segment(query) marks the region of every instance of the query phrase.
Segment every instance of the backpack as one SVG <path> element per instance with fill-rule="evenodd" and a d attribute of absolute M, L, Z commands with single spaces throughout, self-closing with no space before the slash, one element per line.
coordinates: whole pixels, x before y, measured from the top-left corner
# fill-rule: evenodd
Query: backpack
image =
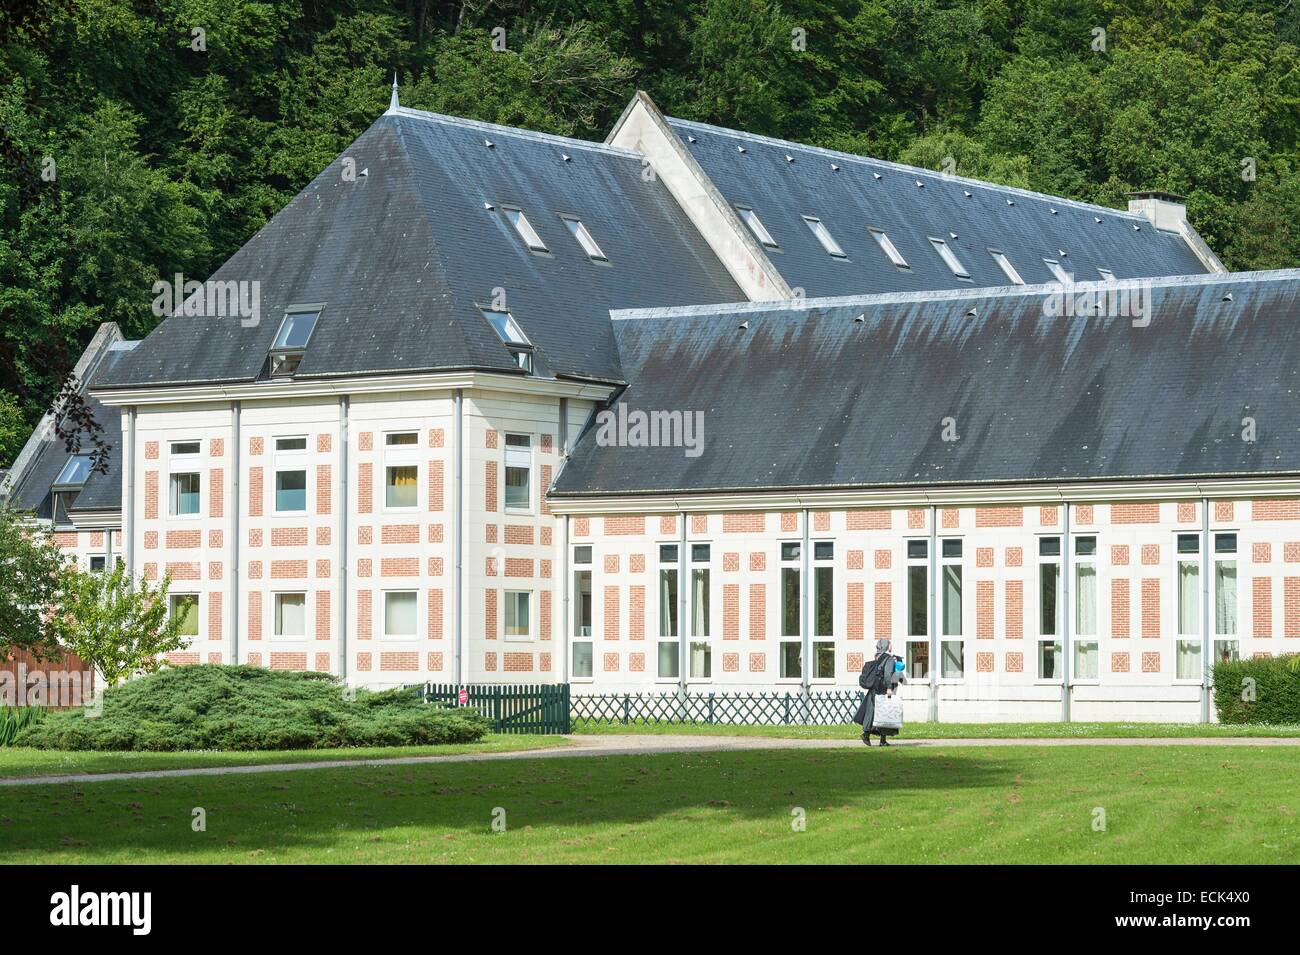
<path fill-rule="evenodd" d="M 863 670 L 859 680 L 860 687 L 869 692 L 884 693 L 888 690 L 891 684 L 890 677 L 894 668 L 894 656 L 887 653 L 882 653 L 867 663 Z"/>

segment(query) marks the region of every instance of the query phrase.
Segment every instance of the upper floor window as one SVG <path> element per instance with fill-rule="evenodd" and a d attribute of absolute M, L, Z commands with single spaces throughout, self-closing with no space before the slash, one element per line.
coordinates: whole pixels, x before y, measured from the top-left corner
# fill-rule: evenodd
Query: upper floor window
<path fill-rule="evenodd" d="M 778 248 L 778 244 L 768 231 L 752 208 L 740 205 L 736 206 L 738 214 L 761 244 L 769 248 Z"/>
<path fill-rule="evenodd" d="M 69 511 L 81 490 L 91 470 L 91 455 L 75 455 L 70 457 L 56 479 L 51 488 L 52 496 L 53 523 L 57 526 L 65 526 L 71 523 Z"/>
<path fill-rule="evenodd" d="M 269 353 L 270 373 L 271 377 L 289 377 L 296 373 L 302 360 L 320 314 L 319 308 L 287 311 Z"/>
<path fill-rule="evenodd" d="M 575 217 L 567 216 L 561 216 L 562 220 L 583 250 L 592 260 L 601 261 L 608 261 L 607 257 L 591 235 L 584 223 Z"/>
<path fill-rule="evenodd" d="M 171 473 L 169 490 L 170 504 L 170 515 L 175 516 L 189 516 L 198 515 L 200 511 L 201 477 L 197 472 Z"/>
<path fill-rule="evenodd" d="M 523 212 L 519 208 L 502 207 L 502 213 L 511 224 L 530 250 L 537 252 L 548 252 L 547 247 Z"/>
<path fill-rule="evenodd" d="M 889 237 L 882 230 L 871 228 L 869 232 L 893 264 L 900 269 L 909 269 L 911 267 Z"/>
<path fill-rule="evenodd" d="M 970 279 L 970 274 L 960 262 L 951 248 L 944 240 L 932 238 L 929 241 L 938 253 L 955 277 L 966 279 Z"/>
<path fill-rule="evenodd" d="M 810 216 L 802 216 L 805 222 L 827 253 L 834 257 L 845 258 L 846 254 L 833 237 L 820 219 Z"/>
<path fill-rule="evenodd" d="M 532 451 L 530 434 L 509 434 L 505 436 L 506 447 L 505 458 L 505 505 L 507 509 L 529 511 L 532 505 L 531 494 Z"/>
<path fill-rule="evenodd" d="M 510 312 L 479 307 L 481 313 L 511 353 L 517 365 L 526 372 L 531 373 L 533 369 L 533 346 Z"/>

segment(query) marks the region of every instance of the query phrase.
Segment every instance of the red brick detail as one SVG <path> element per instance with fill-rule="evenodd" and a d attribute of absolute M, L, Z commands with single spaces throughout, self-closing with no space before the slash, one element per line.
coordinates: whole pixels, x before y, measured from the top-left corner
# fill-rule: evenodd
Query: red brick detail
<path fill-rule="evenodd" d="M 1286 542 L 1283 546 L 1283 557 L 1284 561 L 1289 563 L 1300 562 L 1300 542 Z"/>
<path fill-rule="evenodd" d="M 270 567 L 270 579 L 301 579 L 308 577 L 308 564 L 306 560 L 272 560 Z"/>
<path fill-rule="evenodd" d="M 332 510 L 332 468 L 330 464 L 321 464 L 316 466 L 316 514 L 321 515 L 330 515 Z"/>
<path fill-rule="evenodd" d="M 892 565 L 892 551 L 885 549 L 875 549 L 873 556 L 873 565 L 875 569 L 890 569 Z"/>
<path fill-rule="evenodd" d="M 645 654 L 641 652 L 634 652 L 629 654 L 629 668 L 630 672 L 644 672 L 645 668 Z"/>
<path fill-rule="evenodd" d="M 874 612 L 875 626 L 874 631 L 876 639 L 887 639 L 891 637 L 892 628 L 891 583 L 884 581 L 879 581 L 874 584 Z"/>
<path fill-rule="evenodd" d="M 493 429 L 487 429 L 484 434 L 485 440 L 485 447 L 491 449 L 495 449 L 499 447 L 499 434 L 497 430 Z"/>
<path fill-rule="evenodd" d="M 253 591 L 248 594 L 248 640 L 253 641 L 260 641 L 262 637 L 262 596 L 260 592 Z M 250 663 L 252 662 L 250 654 Z"/>
<path fill-rule="evenodd" d="M 865 568 L 865 555 L 863 550 L 848 550 L 847 559 L 847 569 L 852 570 L 861 570 Z"/>
<path fill-rule="evenodd" d="M 260 528 L 250 528 L 249 533 L 249 547 L 256 548 L 263 546 L 263 530 Z"/>
<path fill-rule="evenodd" d="M 210 664 L 221 664 L 223 656 L 221 652 L 209 652 L 207 656 L 207 662 Z"/>
<path fill-rule="evenodd" d="M 318 453 L 330 453 L 332 449 L 332 435 L 329 433 L 318 433 L 316 440 L 316 449 Z"/>
<path fill-rule="evenodd" d="M 249 468 L 248 475 L 249 515 L 253 517 L 259 517 L 263 515 L 264 505 L 264 481 L 265 469 L 259 466 Z"/>
<path fill-rule="evenodd" d="M 314 664 L 313 669 L 318 672 L 330 672 L 330 654 L 327 652 L 317 652 L 314 656 Z"/>
<path fill-rule="evenodd" d="M 1146 651 L 1141 654 L 1141 669 L 1143 673 L 1160 673 L 1160 653 L 1156 651 Z"/>
<path fill-rule="evenodd" d="M 380 653 L 379 671 L 398 671 L 407 672 L 419 670 L 419 653 L 412 651 L 385 651 Z"/>
<path fill-rule="evenodd" d="M 301 671 L 307 669 L 307 654 L 303 652 L 270 652 L 270 670 L 294 670 Z"/>
<path fill-rule="evenodd" d="M 201 531 L 196 530 L 170 530 L 166 532 L 166 547 L 170 549 L 177 549 L 198 548 L 202 546 L 202 540 Z"/>
<path fill-rule="evenodd" d="M 1234 512 L 1235 510 L 1233 501 L 1216 501 L 1214 504 L 1214 518 L 1216 522 L 1225 522 L 1230 523 L 1234 521 Z"/>
<path fill-rule="evenodd" d="M 761 552 L 750 552 L 748 564 L 750 572 L 760 572 L 766 570 L 766 554 Z"/>
<path fill-rule="evenodd" d="M 429 543 L 444 543 L 444 525 L 440 523 L 437 524 L 431 524 L 428 526 L 427 539 Z"/>
<path fill-rule="evenodd" d="M 207 640 L 221 640 L 223 636 L 223 594 L 219 591 L 213 591 L 206 595 L 207 609 Z"/>
<path fill-rule="evenodd" d="M 632 585 L 629 592 L 629 639 L 634 641 L 645 640 L 645 615 L 646 589 L 644 585 Z"/>
<path fill-rule="evenodd" d="M 994 585 L 992 581 L 982 580 L 976 582 L 976 639 L 992 639 L 994 635 Z"/>
<path fill-rule="evenodd" d="M 505 577 L 524 578 L 533 577 L 535 565 L 533 559 L 521 558 L 505 558 Z"/>
<path fill-rule="evenodd" d="M 740 636 L 740 584 L 723 584 L 723 640 L 738 640 Z"/>
<path fill-rule="evenodd" d="M 498 480 L 498 461 L 487 461 L 485 465 L 485 511 L 493 513 L 497 512 L 499 495 Z"/>
<path fill-rule="evenodd" d="M 504 672 L 530 672 L 534 669 L 533 664 L 533 654 L 529 652 L 514 651 L 503 653 Z"/>
<path fill-rule="evenodd" d="M 816 532 L 829 532 L 831 528 L 830 513 L 823 511 L 813 512 L 813 530 Z"/>
<path fill-rule="evenodd" d="M 691 516 L 691 533 L 697 535 L 706 535 L 708 532 L 708 516 L 703 514 L 696 514 Z"/>
<path fill-rule="evenodd" d="M 222 529 L 213 529 L 208 531 L 208 547 L 214 549 L 219 549 L 223 547 L 224 536 Z"/>
<path fill-rule="evenodd" d="M 486 640 L 497 640 L 499 631 L 498 622 L 498 593 L 496 589 L 490 588 L 485 590 L 484 635 Z"/>
<path fill-rule="evenodd" d="M 603 532 L 607 536 L 645 535 L 645 517 L 641 515 L 622 515 L 603 518 Z"/>
<path fill-rule="evenodd" d="M 176 666 L 198 664 L 200 660 L 200 655 L 196 652 L 172 652 L 164 655 L 167 662 Z"/>
<path fill-rule="evenodd" d="M 1159 522 L 1159 502 L 1135 502 L 1133 503 L 1115 503 L 1110 506 L 1111 523 L 1116 525 L 1133 524 L 1150 524 Z"/>
<path fill-rule="evenodd" d="M 315 597 L 315 635 L 317 640 L 327 641 L 331 639 L 332 634 L 331 623 L 331 592 L 327 590 L 317 590 Z"/>
<path fill-rule="evenodd" d="M 184 580 L 188 581 L 201 579 L 201 571 L 199 562 L 168 562 L 165 567 L 165 574 L 170 576 L 172 580 Z"/>
<path fill-rule="evenodd" d="M 1023 507 L 1004 506 L 1006 507 L 982 507 L 976 508 L 976 527 L 985 528 L 1021 527 L 1023 523 Z"/>
<path fill-rule="evenodd" d="M 143 535 L 143 545 L 146 550 L 153 550 L 159 547 L 160 532 L 153 530 L 146 530 Z M 70 533 L 60 533 L 55 535 L 55 542 L 60 548 L 76 547 L 76 532 Z"/>
<path fill-rule="evenodd" d="M 443 558 L 437 557 L 430 557 L 428 560 L 428 568 L 427 572 L 429 576 L 442 576 L 444 572 L 444 563 Z"/>
<path fill-rule="evenodd" d="M 1252 579 L 1252 610 L 1253 618 L 1252 635 L 1258 639 L 1267 639 L 1273 637 L 1272 610 L 1272 578 L 1265 576 L 1257 576 Z"/>
<path fill-rule="evenodd" d="M 633 573 L 641 573 L 645 571 L 646 565 L 646 556 L 643 554 L 632 554 L 629 558 L 629 571 Z"/>
<path fill-rule="evenodd" d="M 1300 520 L 1300 500 L 1292 499 L 1267 499 L 1252 501 L 1252 519 L 1262 521 L 1289 520 Z"/>
<path fill-rule="evenodd" d="M 249 451 L 250 455 L 261 455 L 264 451 L 264 438 L 260 436 L 252 436 L 249 441 Z"/>
<path fill-rule="evenodd" d="M 498 562 L 496 556 L 488 556 L 485 560 L 485 575 L 491 577 L 497 576 L 498 572 Z"/>
<path fill-rule="evenodd" d="M 1141 582 L 1141 613 L 1142 617 L 1141 630 L 1143 638 L 1159 638 L 1161 634 L 1160 601 L 1160 578 L 1144 578 Z"/>
<path fill-rule="evenodd" d="M 62 549 L 75 548 L 79 546 L 79 536 L 77 531 L 71 532 L 58 532 L 53 535 L 53 539 L 56 546 Z"/>
<path fill-rule="evenodd" d="M 976 549 L 976 566 L 980 568 L 990 568 L 994 566 L 994 549 L 991 547 L 980 547 Z"/>
<path fill-rule="evenodd" d="M 793 533 L 798 531 L 798 526 L 799 516 L 797 512 L 782 512 L 780 515 L 780 528 L 782 533 Z"/>
<path fill-rule="evenodd" d="M 1130 659 L 1130 653 L 1120 651 L 1111 653 L 1111 672 L 1116 673 L 1125 673 L 1129 672 L 1131 664 Z"/>
<path fill-rule="evenodd" d="M 590 535 L 590 519 L 586 517 L 578 517 L 573 520 L 572 528 L 574 537 L 585 537 Z"/>
<path fill-rule="evenodd" d="M 1284 579 L 1284 629 L 1283 636 L 1287 638 L 1300 637 L 1300 577 L 1289 576 Z"/>
<path fill-rule="evenodd" d="M 326 559 L 317 559 L 315 562 L 315 576 L 318 578 L 328 579 L 331 575 L 332 568 L 330 560 Z"/>
<path fill-rule="evenodd" d="M 731 552 L 724 554 L 723 565 L 723 572 L 738 572 L 740 569 L 740 557 L 739 553 Z"/>
<path fill-rule="evenodd" d="M 620 560 L 618 554 L 608 554 L 604 556 L 603 565 L 603 569 L 605 573 L 619 573 Z"/>
<path fill-rule="evenodd" d="M 619 669 L 619 654 L 616 652 L 607 652 L 602 655 L 602 668 L 604 672 L 617 672 Z"/>
<path fill-rule="evenodd" d="M 357 565 L 357 577 L 368 578 L 373 576 L 373 563 L 371 559 L 367 558 L 359 558 Z"/>
<path fill-rule="evenodd" d="M 146 520 L 157 520 L 159 515 L 159 472 L 151 470 L 146 472 L 144 476 L 145 499 L 144 504 L 144 516 Z"/>
<path fill-rule="evenodd" d="M 1128 545 L 1113 545 L 1111 549 L 1111 560 L 1113 565 L 1120 566 L 1128 566 L 1130 559 L 1130 553 Z"/>
<path fill-rule="evenodd" d="M 553 616 L 551 591 L 543 590 L 540 594 L 539 625 L 539 638 L 543 641 L 548 641 L 552 639 L 552 620 Z"/>
<path fill-rule="evenodd" d="M 553 467 L 549 464 L 540 466 L 542 494 L 540 505 L 540 512 L 544 515 L 552 514 L 547 493 L 553 482 Z"/>
<path fill-rule="evenodd" d="M 381 543 L 386 545 L 393 544 L 418 544 L 420 525 L 416 524 L 398 524 L 396 525 L 382 525 L 381 530 Z"/>
<path fill-rule="evenodd" d="M 373 450 L 373 432 L 366 431 L 358 433 L 358 449 L 361 451 L 369 451 Z"/>
<path fill-rule="evenodd" d="M 551 454 L 554 450 L 554 439 L 552 434 L 548 433 L 542 433 L 540 437 L 540 449 L 542 453 Z"/>
<path fill-rule="evenodd" d="M 1111 583 L 1111 637 L 1116 638 L 1127 638 L 1131 636 L 1130 581 L 1124 578 L 1114 578 Z"/>
<path fill-rule="evenodd" d="M 509 545 L 533 545 L 535 540 L 535 531 L 531 525 L 513 525 L 507 524 L 504 529 L 504 542 Z"/>
<path fill-rule="evenodd" d="M 1057 506 L 1043 506 L 1039 508 L 1039 524 L 1043 527 L 1057 527 L 1059 520 L 1059 514 Z"/>
<path fill-rule="evenodd" d="M 224 468 L 213 468 L 209 470 L 208 480 L 209 502 L 209 516 L 213 518 L 221 518 L 224 514 Z"/>
<path fill-rule="evenodd" d="M 147 441 L 145 444 L 145 460 L 155 460 L 159 459 L 160 453 L 160 446 L 158 441 Z"/>
<path fill-rule="evenodd" d="M 766 654 L 759 652 L 750 652 L 748 655 L 748 668 L 751 673 L 760 673 L 765 672 L 765 666 Z"/>
<path fill-rule="evenodd" d="M 1094 505 L 1086 504 L 1075 505 L 1075 515 L 1076 523 L 1080 525 L 1092 525 L 1094 522 Z"/>
<path fill-rule="evenodd" d="M 443 590 L 439 588 L 432 588 L 428 590 L 427 611 L 427 638 L 431 640 L 441 640 L 444 636 L 444 603 Z M 549 615 L 544 612 L 542 620 L 544 629 L 549 628 Z"/>
<path fill-rule="evenodd" d="M 360 525 L 357 529 L 358 544 L 363 545 L 368 545 L 373 543 L 373 527 L 369 525 Z"/>
<path fill-rule="evenodd" d="M 484 539 L 486 543 L 498 543 L 498 525 L 494 523 L 487 523 L 484 528 Z"/>
<path fill-rule="evenodd" d="M 1252 561 L 1255 563 L 1267 563 L 1271 562 L 1271 545 L 1267 542 L 1255 542 L 1252 546 Z"/>
<path fill-rule="evenodd" d="M 551 526 L 547 525 L 540 528 L 540 546 L 552 546 L 553 540 L 552 541 L 553 530 Z"/>
<path fill-rule="evenodd" d="M 380 562 L 380 574 L 384 577 L 414 577 L 419 576 L 419 557 L 404 557 L 402 558 L 383 558 Z"/>
<path fill-rule="evenodd" d="M 429 430 L 428 437 L 428 446 L 431 448 L 443 448 L 445 445 L 445 433 L 443 428 L 435 428 Z"/>
<path fill-rule="evenodd" d="M 1004 658 L 1005 664 L 1005 671 L 1009 673 L 1019 673 L 1023 672 L 1023 652 L 1007 652 Z"/>
<path fill-rule="evenodd" d="M 907 523 L 908 529 L 921 529 L 925 527 L 926 521 L 926 513 L 924 509 L 920 508 L 913 508 L 908 510 L 907 515 Z"/>
<path fill-rule="evenodd" d="M 428 506 L 429 511 L 442 511 L 445 507 L 444 497 L 445 485 L 445 469 L 444 462 L 439 460 L 430 460 L 426 469 L 428 486 L 427 490 Z"/>
<path fill-rule="evenodd" d="M 960 527 L 960 511 L 956 508 L 943 508 L 940 515 L 941 521 L 941 528 L 946 529 L 955 529 Z"/>
<path fill-rule="evenodd" d="M 750 583 L 748 590 L 749 603 L 748 614 L 749 640 L 761 640 L 766 639 L 766 585 L 762 583 Z"/>
<path fill-rule="evenodd" d="M 1023 566 L 1023 549 L 1020 547 L 1007 547 L 1004 556 L 1004 562 L 1006 567 L 1019 567 Z"/>
<path fill-rule="evenodd" d="M 271 546 L 277 548 L 305 546 L 308 544 L 308 529 L 304 526 L 298 527 L 274 527 L 271 531 Z"/>
<path fill-rule="evenodd" d="M 372 592 L 368 590 L 359 590 L 357 594 L 357 607 L 356 611 L 357 623 L 357 640 L 369 640 L 373 637 Z"/>
<path fill-rule="evenodd" d="M 262 666 L 262 654 L 259 652 L 250 652 L 247 656 L 247 664 L 254 666 Z"/>
<path fill-rule="evenodd" d="M 766 514 L 759 512 L 749 512 L 747 513 L 727 513 L 723 515 L 723 533 L 764 533 L 766 525 Z"/>
<path fill-rule="evenodd" d="M 846 667 L 849 672 L 860 672 L 865 663 L 865 654 L 862 652 L 849 652 L 846 656 Z"/>
<path fill-rule="evenodd" d="M 990 673 L 994 671 L 994 660 L 995 654 L 992 652 L 976 652 L 976 671 L 981 672 Z"/>
<path fill-rule="evenodd" d="M 1145 544 L 1141 546 L 1141 564 L 1148 566 L 1158 565 L 1160 562 L 1160 545 L 1156 544 Z"/>
<path fill-rule="evenodd" d="M 731 673 L 732 672 L 739 672 L 740 660 L 740 654 L 733 652 L 723 653 L 723 672 Z"/>
<path fill-rule="evenodd" d="M 659 533 L 664 536 L 675 535 L 676 531 L 676 518 L 671 515 L 662 515 L 659 519 Z M 609 533 L 608 526 L 608 518 L 605 531 Z"/>
<path fill-rule="evenodd" d="M 259 560 L 251 560 L 248 565 L 248 578 L 256 580 L 263 578 L 263 563 Z"/>
<path fill-rule="evenodd" d="M 429 652 L 427 655 L 427 669 L 431 671 L 442 671 L 444 664 L 444 654 L 441 652 Z"/>
<path fill-rule="evenodd" d="M 1005 634 L 1008 639 L 1019 639 L 1023 637 L 1023 595 L 1024 583 L 1020 580 L 1009 580 L 1004 583 L 1005 605 Z"/>
<path fill-rule="evenodd" d="M 865 612 L 865 585 L 861 582 L 852 581 L 847 584 L 847 639 L 854 640 L 864 640 Z"/>
<path fill-rule="evenodd" d="M 103 531 L 95 531 L 90 534 L 90 546 L 93 548 L 102 548 L 104 545 L 104 538 L 105 536 Z"/>
<path fill-rule="evenodd" d="M 211 580 L 221 580 L 223 577 L 223 561 L 208 561 L 208 578 Z"/>
<path fill-rule="evenodd" d="M 224 439 L 219 437 L 211 439 L 209 443 L 209 453 L 211 457 L 224 457 Z"/>
<path fill-rule="evenodd" d="M 369 462 L 362 462 L 357 465 L 357 507 L 358 513 L 369 514 L 373 512 L 373 464 Z"/>
<path fill-rule="evenodd" d="M 369 672 L 372 668 L 372 652 L 362 652 L 357 654 L 356 661 L 356 669 L 360 672 Z"/>
<path fill-rule="evenodd" d="M 1192 523 L 1196 521 L 1196 506 L 1194 502 L 1177 502 L 1177 521 L 1180 523 Z"/>
<path fill-rule="evenodd" d="M 888 509 L 857 509 L 845 511 L 846 529 L 850 531 L 883 530 L 888 530 L 892 528 L 892 511 Z M 794 530 L 798 528 L 790 528 Z"/>
<path fill-rule="evenodd" d="M 615 586 L 604 586 L 603 616 L 604 638 L 608 640 L 618 640 L 620 636 L 620 605 L 619 588 Z"/>

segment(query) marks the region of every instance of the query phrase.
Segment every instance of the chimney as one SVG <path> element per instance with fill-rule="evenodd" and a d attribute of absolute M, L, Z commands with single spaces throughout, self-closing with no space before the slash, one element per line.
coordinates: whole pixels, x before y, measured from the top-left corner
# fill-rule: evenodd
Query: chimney
<path fill-rule="evenodd" d="M 1182 232 L 1187 221 L 1185 197 L 1162 191 L 1142 191 L 1128 194 L 1129 198 L 1128 209 L 1130 213 L 1142 216 L 1154 224 L 1158 229 L 1178 233 Z"/>

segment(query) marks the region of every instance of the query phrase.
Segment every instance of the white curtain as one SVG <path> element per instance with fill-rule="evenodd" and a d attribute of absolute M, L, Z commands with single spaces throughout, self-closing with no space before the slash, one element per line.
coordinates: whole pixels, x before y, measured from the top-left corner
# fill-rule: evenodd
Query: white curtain
<path fill-rule="evenodd" d="M 1215 610 L 1216 616 L 1216 634 L 1232 636 L 1237 634 L 1237 567 L 1235 561 L 1218 561 L 1216 566 Z"/>
<path fill-rule="evenodd" d="M 708 569 L 694 569 L 692 576 L 692 627 L 691 634 L 695 636 L 706 637 L 710 635 L 709 626 L 709 587 L 710 573 Z"/>
<path fill-rule="evenodd" d="M 1178 679 L 1197 679 L 1201 678 L 1200 655 L 1200 641 L 1188 640 L 1178 640 L 1176 646 L 1176 675 Z"/>
<path fill-rule="evenodd" d="M 288 636 L 305 636 L 305 594 L 283 594 L 277 596 L 277 635 Z"/>
<path fill-rule="evenodd" d="M 412 593 L 391 593 L 386 595 L 385 612 L 385 633 L 391 635 L 414 635 L 416 631 L 416 595 Z"/>
<path fill-rule="evenodd" d="M 1199 633 L 1199 568 L 1197 563 L 1189 561 L 1181 561 L 1178 565 L 1178 634 L 1195 635 Z"/>
<path fill-rule="evenodd" d="M 1096 567 L 1091 564 L 1079 564 L 1076 568 L 1076 635 L 1095 635 L 1097 631 L 1096 596 Z"/>
<path fill-rule="evenodd" d="M 1098 678 L 1098 645 L 1096 641 L 1087 641 L 1074 644 L 1075 649 L 1074 678 L 1082 680 L 1094 680 Z"/>

